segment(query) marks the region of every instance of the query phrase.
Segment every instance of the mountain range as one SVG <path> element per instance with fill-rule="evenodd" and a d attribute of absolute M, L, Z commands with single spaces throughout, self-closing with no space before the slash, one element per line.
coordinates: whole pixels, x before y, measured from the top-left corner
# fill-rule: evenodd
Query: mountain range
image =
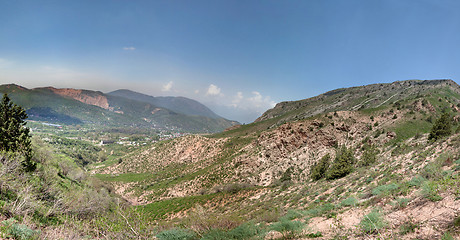
<path fill-rule="evenodd" d="M 194 100 L 183 97 L 154 97 L 128 90 L 119 90 L 106 94 L 99 91 L 66 88 L 60 89 L 52 87 L 46 87 L 30 89 L 13 84 L 0 85 L 0 93 L 8 93 L 15 103 L 24 107 L 29 115 L 29 120 L 34 120 L 62 124 L 86 124 L 102 126 L 127 127 L 154 128 L 200 133 L 207 133 L 218 132 L 239 123 L 225 119 L 212 112 L 209 108 Z"/>

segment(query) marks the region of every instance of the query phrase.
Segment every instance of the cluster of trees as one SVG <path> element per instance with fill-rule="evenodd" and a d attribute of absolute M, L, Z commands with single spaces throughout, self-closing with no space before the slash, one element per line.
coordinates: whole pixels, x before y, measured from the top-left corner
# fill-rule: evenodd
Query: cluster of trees
<path fill-rule="evenodd" d="M 25 158 L 22 164 L 27 171 L 33 171 L 36 167 L 36 163 L 32 161 L 31 138 L 29 132 L 30 130 L 25 126 L 26 124 L 25 119 L 27 119 L 27 114 L 23 108 L 15 104 L 13 104 L 7 94 L 4 94 L 0 103 L 0 151 L 7 152 L 17 152 L 22 154 Z"/>

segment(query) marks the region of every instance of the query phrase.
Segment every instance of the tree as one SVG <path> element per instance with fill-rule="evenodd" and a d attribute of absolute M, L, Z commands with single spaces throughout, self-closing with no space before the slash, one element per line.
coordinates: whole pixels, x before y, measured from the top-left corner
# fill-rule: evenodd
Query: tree
<path fill-rule="evenodd" d="M 431 140 L 436 140 L 442 137 L 447 136 L 451 134 L 452 120 L 452 119 L 449 113 L 444 113 L 439 117 L 441 118 L 437 119 L 432 128 L 429 135 L 428 139 Z"/>
<path fill-rule="evenodd" d="M 336 156 L 336 157 L 328 170 L 326 174 L 326 179 L 331 180 L 341 178 L 347 175 L 352 172 L 354 163 L 355 163 L 355 158 L 352 149 L 349 149 L 344 146 L 342 146 L 340 150 L 338 152 Z"/>
<path fill-rule="evenodd" d="M 326 176 L 326 173 L 329 167 L 331 158 L 329 154 L 327 154 L 321 158 L 316 164 L 312 166 L 310 173 L 311 178 L 316 181 Z"/>
<path fill-rule="evenodd" d="M 27 171 L 33 171 L 37 165 L 31 161 L 32 152 L 31 149 L 31 142 L 29 133 L 29 129 L 25 127 L 26 124 L 25 119 L 27 119 L 27 114 L 23 108 L 15 104 L 13 104 L 7 94 L 4 94 L 2 99 L 0 103 L 0 151 L 11 152 L 17 152 L 21 153 L 25 156 L 25 160 L 23 164 Z"/>

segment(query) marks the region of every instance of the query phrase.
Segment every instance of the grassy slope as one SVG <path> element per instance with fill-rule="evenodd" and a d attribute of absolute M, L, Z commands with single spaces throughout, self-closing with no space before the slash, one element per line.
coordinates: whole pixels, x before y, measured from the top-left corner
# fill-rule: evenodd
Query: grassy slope
<path fill-rule="evenodd" d="M 204 175 L 214 180 L 202 186 L 208 189 L 203 197 L 172 198 L 155 202 L 142 209 L 162 218 L 184 211 L 189 207 L 193 213 L 197 203 L 209 207 L 212 212 L 228 215 L 236 214 L 245 219 L 254 219 L 258 221 L 271 218 L 277 219 L 289 209 L 296 209 L 301 212 L 302 216 L 307 218 L 319 216 L 332 217 L 348 210 L 347 202 L 360 202 L 351 205 L 358 205 L 363 209 L 370 209 L 369 206 L 374 206 L 376 197 L 388 199 L 388 204 L 399 201 L 406 201 L 399 199 L 423 190 L 421 185 L 409 187 L 411 178 L 416 176 L 427 162 L 435 161 L 428 159 L 436 158 L 436 153 L 428 149 L 442 145 L 442 142 L 431 143 L 426 141 L 422 144 L 412 146 L 410 138 L 424 136 L 431 128 L 431 123 L 427 120 L 431 115 L 434 120 L 444 108 L 452 111 L 452 106 L 459 103 L 460 95 L 448 87 L 442 87 L 435 90 L 429 89 L 425 91 L 414 91 L 412 95 L 400 97 L 396 95 L 383 104 L 375 103 L 369 108 L 360 108 L 361 115 L 374 116 L 392 111 L 398 112 L 398 121 L 392 125 L 388 126 L 384 131 L 394 131 L 397 137 L 383 146 L 379 146 L 381 152 L 381 156 L 376 164 L 370 167 L 358 168 L 351 174 L 344 179 L 333 181 L 306 182 L 288 183 L 279 182 L 264 188 L 254 188 L 238 187 L 234 190 L 227 189 L 223 194 L 228 198 L 244 195 L 251 196 L 264 196 L 241 206 L 238 202 L 227 202 L 225 206 L 211 207 L 221 201 L 221 197 L 216 197 L 215 193 L 223 190 L 225 186 L 229 186 L 232 182 L 225 182 L 227 174 L 232 174 L 232 170 L 226 167 L 238 154 L 242 149 L 263 133 L 275 130 L 283 123 L 295 119 L 300 122 L 315 119 L 321 119 L 327 123 L 326 115 L 318 115 L 312 118 L 305 114 L 306 120 L 298 114 L 312 110 L 297 109 L 280 114 L 275 117 L 239 127 L 229 131 L 209 136 L 216 139 L 227 139 L 223 153 L 216 159 L 215 163 L 194 171 L 182 171 L 185 166 L 160 169 L 163 175 L 169 177 L 168 171 L 177 177 L 163 180 L 157 179 L 149 184 L 146 190 L 163 189 L 195 179 L 202 180 Z M 402 159 L 406 159 L 408 153 L 427 157 L 427 161 L 412 165 L 413 170 L 407 177 L 395 173 L 408 166 L 397 163 Z M 451 194 L 451 189 L 445 190 L 447 186 L 455 184 L 456 173 L 452 172 L 450 179 L 440 183 L 441 179 L 428 179 L 429 183 L 436 183 L 440 190 L 439 194 Z M 426 99 L 436 110 L 436 114 L 425 111 L 413 113 L 411 109 L 415 101 Z M 180 202 L 183 207 L 179 208 L 171 208 L 168 215 L 162 208 L 161 213 L 156 213 L 163 204 L 167 204 L 171 201 Z M 397 189 L 381 195 L 377 194 L 373 195 L 372 190 L 378 186 Z M 365 98 L 351 99 L 344 109 L 348 109 L 366 101 Z M 141 176 L 145 173 L 139 173 L 140 181 L 131 177 L 130 181 L 140 183 L 139 188 L 149 181 Z M 379 128 L 364 134 L 372 138 Z M 458 157 L 455 152 L 446 152 L 449 157 L 454 159 Z M 335 194 L 322 194 L 327 189 L 334 189 Z M 153 191 L 152 194 L 159 196 L 165 191 Z M 267 207 L 268 203 L 279 207 L 275 209 Z M 355 145 L 356 153 L 360 154 L 359 145 Z M 371 199 L 364 196 L 367 190 L 370 194 Z M 454 169 L 458 168 L 454 163 L 448 166 Z M 415 201 L 415 197 L 409 197 L 409 202 Z M 390 159 L 385 153 L 391 151 Z M 334 98 L 324 102 L 335 102 Z M 393 165 L 386 165 L 387 161 L 391 161 Z M 203 203 L 201 199 L 206 199 L 208 203 Z M 116 182 L 117 177 L 109 178 Z M 317 108 L 320 104 L 309 107 Z M 215 188 L 220 184 L 223 188 Z M 108 176 L 98 176 L 102 179 Z M 345 94 L 345 90 L 338 94 Z M 397 184 L 396 188 L 391 184 Z M 347 186 L 351 181 L 352 185 Z"/>
<path fill-rule="evenodd" d="M 423 238 L 430 239 L 453 236 L 458 236 L 460 205 L 460 164 L 458 152 L 460 138 L 458 134 L 433 142 L 427 141 L 427 132 L 432 128 L 428 118 L 436 119 L 442 111 L 453 111 L 452 106 L 459 104 L 460 94 L 447 88 L 441 88 L 409 96 L 398 102 L 390 101 L 377 108 L 364 108 L 345 119 L 347 112 L 339 112 L 339 119 L 331 113 L 300 117 L 298 110 L 288 111 L 278 116 L 208 137 L 210 141 L 223 141 L 212 145 L 222 150 L 212 158 L 152 168 L 152 164 L 181 147 L 182 139 L 158 143 L 153 150 L 158 158 L 149 158 L 149 146 L 137 150 L 122 158 L 123 167 L 143 156 L 146 165 L 131 166 L 135 171 L 117 174 L 97 174 L 98 178 L 116 186 L 127 183 L 133 184 L 134 194 L 141 195 L 146 194 L 153 203 L 133 208 L 120 208 L 115 204 L 107 211 L 103 209 L 95 215 L 84 203 L 104 203 L 103 199 L 114 200 L 99 187 L 98 181 L 79 180 L 78 168 L 68 167 L 63 162 L 73 165 L 71 160 L 57 160 L 44 164 L 39 173 L 9 183 L 27 185 L 46 181 L 33 177 L 48 174 L 48 179 L 60 186 L 64 203 L 72 206 L 73 212 L 48 216 L 43 218 L 17 212 L 12 215 L 20 221 L 14 224 L 25 223 L 29 228 L 42 230 L 40 236 L 52 235 L 51 239 L 73 235 L 78 239 L 88 235 L 99 238 L 123 239 L 150 238 L 160 231 L 174 227 L 192 229 L 200 237 L 227 239 L 252 239 L 263 238 L 271 230 L 279 231 L 287 238 L 307 238 L 324 235 L 324 239 L 342 239 L 352 236 L 359 239 L 375 237 L 405 239 Z M 368 139 L 380 143 L 376 162 L 366 167 L 355 167 L 352 173 L 341 179 L 313 181 L 300 176 L 309 174 L 295 168 L 290 174 L 282 173 L 269 186 L 253 186 L 242 183 L 248 175 L 236 175 L 237 161 L 263 153 L 274 154 L 275 148 L 249 150 L 245 148 L 251 146 L 271 135 L 289 139 L 282 133 L 299 126 L 320 122 L 326 126 L 314 130 L 328 131 L 337 127 L 330 124 L 341 122 L 350 124 L 374 117 L 380 122 L 377 126 L 372 125 L 372 130 L 363 131 L 346 141 L 359 160 Z M 191 181 L 203 182 L 200 186 L 203 190 L 181 197 L 165 195 L 166 189 L 185 185 Z M 412 113 L 414 101 L 426 98 L 436 111 L 432 113 L 426 109 Z M 42 198 L 37 210 L 43 217 L 53 206 L 53 202 Z M 441 208 L 443 213 L 436 218 L 424 218 L 422 213 Z M 386 138 L 386 134 L 377 135 L 382 129 L 386 132 L 395 132 L 397 137 L 386 141 L 378 141 Z M 12 226 L 2 222 L 0 232 L 11 235 Z M 7 196 L 1 200 L 8 203 L 27 197 L 22 195 L 18 198 Z M 3 211 L 8 210 L 11 204 L 2 204 Z M 40 154 L 42 161 L 53 158 Z M 92 196 L 102 196 L 94 201 L 88 201 Z M 50 223 L 54 216 L 58 219 L 58 224 Z M 368 224 L 365 219 L 372 219 L 374 224 Z M 26 208 L 34 212 L 35 208 L 31 205 Z M 3 212 L 3 218 L 12 216 Z M 117 169 L 116 163 L 108 168 Z M 182 156 L 188 152 L 178 151 Z M 279 161 L 294 161 L 288 158 Z M 79 216 L 82 211 L 87 215 Z"/>

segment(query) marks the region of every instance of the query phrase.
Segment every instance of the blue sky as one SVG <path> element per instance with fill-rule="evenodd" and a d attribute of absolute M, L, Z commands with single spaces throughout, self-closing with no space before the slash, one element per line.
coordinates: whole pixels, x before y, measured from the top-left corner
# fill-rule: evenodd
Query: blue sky
<path fill-rule="evenodd" d="M 336 88 L 412 79 L 431 79 L 450 78 L 458 82 L 460 75 L 460 2 L 452 0 L 287 0 L 220 1 L 184 0 L 144 1 L 64 0 L 48 1 L 32 0 L 26 1 L 0 0 L 0 83 L 16 83 L 30 88 L 44 86 L 83 88 L 106 92 L 126 88 L 156 96 L 186 96 L 200 101 L 224 117 L 249 123 L 277 102 L 308 98 Z"/>

